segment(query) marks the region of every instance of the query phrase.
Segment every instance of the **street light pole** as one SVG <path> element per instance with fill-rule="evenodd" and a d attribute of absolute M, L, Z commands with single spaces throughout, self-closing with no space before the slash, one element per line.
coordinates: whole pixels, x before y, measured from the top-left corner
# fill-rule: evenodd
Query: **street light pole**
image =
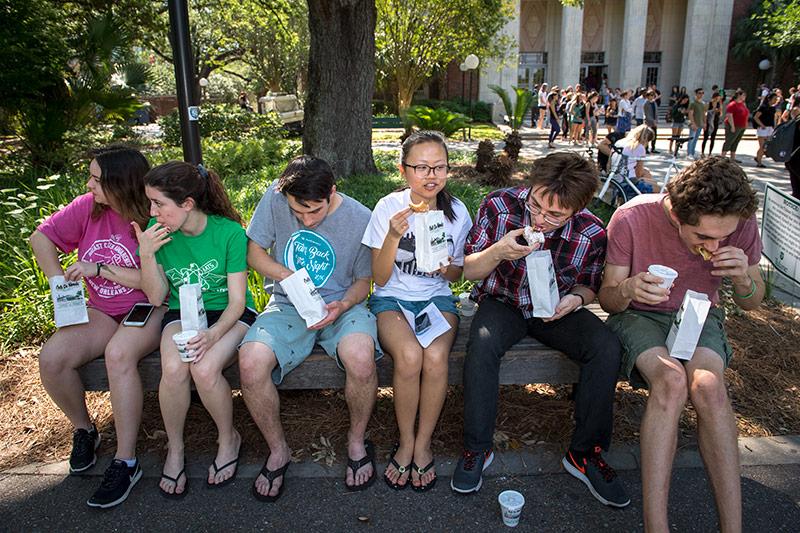
<path fill-rule="evenodd" d="M 198 164 L 202 162 L 202 156 L 198 121 L 200 109 L 193 101 L 194 61 L 191 52 L 187 0 L 169 0 L 168 6 L 170 26 L 170 39 L 173 52 L 176 83 L 184 160 L 189 163 Z"/>
<path fill-rule="evenodd" d="M 465 76 L 467 69 L 468 71 L 466 64 L 462 62 L 459 66 L 459 68 L 462 73 L 462 85 L 461 83 L 462 91 L 462 105 L 465 101 L 465 87 L 466 85 L 465 80 Z M 467 139 L 466 130 L 462 129 L 462 140 L 466 141 Z"/>
<path fill-rule="evenodd" d="M 471 123 L 473 112 L 473 92 L 472 85 L 473 75 L 472 71 L 478 67 L 479 63 L 479 58 L 474 54 L 469 54 L 465 59 L 463 64 L 470 73 L 470 85 L 469 89 L 470 107 L 470 118 L 469 135 L 469 139 L 472 140 L 471 135 Z"/>

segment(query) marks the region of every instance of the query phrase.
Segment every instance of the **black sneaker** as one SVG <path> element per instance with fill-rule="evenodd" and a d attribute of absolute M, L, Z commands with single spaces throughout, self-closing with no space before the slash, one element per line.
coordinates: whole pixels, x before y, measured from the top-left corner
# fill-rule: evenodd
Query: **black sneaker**
<path fill-rule="evenodd" d="M 91 430 L 79 429 L 75 430 L 73 434 L 73 445 L 71 455 L 69 461 L 69 469 L 72 474 L 83 472 L 95 465 L 96 461 L 96 451 L 100 444 L 101 438 L 96 428 L 93 423 Z"/>
<path fill-rule="evenodd" d="M 138 459 L 133 467 L 129 467 L 125 461 L 114 459 L 105 472 L 104 477 L 99 488 L 87 502 L 90 507 L 105 508 L 109 508 L 117 505 L 125 501 L 133 487 L 142 476 L 142 471 Z"/>
<path fill-rule="evenodd" d="M 489 467 L 494 458 L 493 451 L 490 449 L 483 452 L 476 452 L 464 450 L 461 457 L 458 462 L 451 481 L 451 487 L 454 491 L 465 494 L 479 491 L 482 485 L 482 472 Z"/>
<path fill-rule="evenodd" d="M 562 464 L 568 473 L 580 480 L 588 487 L 592 495 L 603 504 L 616 507 L 625 507 L 631 502 L 613 468 L 606 463 L 602 456 L 600 447 L 596 447 L 584 457 L 576 459 L 569 450 L 562 460 Z"/>

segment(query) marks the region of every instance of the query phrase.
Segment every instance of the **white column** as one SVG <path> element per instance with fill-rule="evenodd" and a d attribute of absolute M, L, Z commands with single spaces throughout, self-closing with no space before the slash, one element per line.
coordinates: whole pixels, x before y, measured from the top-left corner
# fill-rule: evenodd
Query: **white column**
<path fill-rule="evenodd" d="M 512 87 L 516 87 L 518 80 L 519 48 L 520 30 L 520 0 L 515 0 L 514 16 L 501 31 L 501 35 L 509 37 L 512 44 L 505 61 L 486 60 L 481 57 L 479 92 L 479 99 L 487 102 L 494 103 L 493 110 L 493 121 L 498 124 L 502 123 L 505 112 L 503 104 L 500 98 L 487 87 L 495 83 L 510 93 L 513 105 L 514 99 Z"/>
<path fill-rule="evenodd" d="M 635 89 L 641 85 L 647 20 L 648 0 L 625 0 L 624 15 L 622 23 L 623 27 L 622 50 L 620 65 L 620 77 L 619 81 L 621 89 Z"/>
<path fill-rule="evenodd" d="M 732 20 L 734 0 L 716 0 L 715 4 L 714 17 L 710 31 L 709 45 L 706 51 L 706 59 L 705 78 L 700 85 L 708 89 L 715 84 L 724 87 L 725 76 L 726 72 L 730 34 L 733 24 Z"/>
<path fill-rule="evenodd" d="M 560 52 L 557 58 L 556 73 L 557 83 L 562 87 L 574 85 L 580 81 L 581 50 L 582 46 L 583 18 L 583 9 L 565 6 L 562 8 L 560 34 Z"/>
<path fill-rule="evenodd" d="M 716 0 L 688 0 L 684 36 L 684 41 L 680 81 L 681 85 L 685 86 L 691 95 L 696 88 L 704 86 L 706 79 L 706 59 L 711 47 L 712 39 L 712 34 L 714 30 L 713 23 L 715 15 Z M 721 55 L 727 55 L 728 51 L 727 40 L 726 44 L 712 52 Z M 725 63 L 725 57 L 721 61 Z"/>

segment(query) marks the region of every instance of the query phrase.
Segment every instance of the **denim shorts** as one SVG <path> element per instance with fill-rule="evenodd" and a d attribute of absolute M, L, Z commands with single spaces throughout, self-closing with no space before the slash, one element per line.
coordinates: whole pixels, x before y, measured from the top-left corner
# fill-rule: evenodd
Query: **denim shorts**
<path fill-rule="evenodd" d="M 373 339 L 375 348 L 375 361 L 383 356 L 378 340 L 376 317 L 362 304 L 356 305 L 346 311 L 331 324 L 320 330 L 309 330 L 305 322 L 293 305 L 286 303 L 270 304 L 249 329 L 239 346 L 249 342 L 259 342 L 267 346 L 274 352 L 279 365 L 273 369 L 272 379 L 275 384 L 280 384 L 288 372 L 300 365 L 311 353 L 315 344 L 319 344 L 328 355 L 335 359 L 340 369 L 345 370 L 337 353 L 338 345 L 342 338 L 351 334 L 360 333 L 368 335 Z"/>
<path fill-rule="evenodd" d="M 435 305 L 437 309 L 443 313 L 447 312 L 459 317 L 458 309 L 455 304 L 456 298 L 452 296 L 436 296 L 426 301 L 412 301 L 402 300 L 392 297 L 377 297 L 373 294 L 369 300 L 369 307 L 373 314 L 377 315 L 382 312 L 391 311 L 400 312 L 400 303 L 406 310 L 410 311 L 416 315 L 431 303 Z"/>
<path fill-rule="evenodd" d="M 640 354 L 652 348 L 664 346 L 676 312 L 654 312 L 629 309 L 608 317 L 606 325 L 618 335 L 623 347 L 622 361 L 620 371 L 634 388 L 647 388 L 647 383 L 634 364 Z M 715 307 L 709 311 L 697 347 L 709 348 L 720 356 L 726 369 L 732 356 L 732 350 L 728 342 L 724 328 L 725 314 L 721 308 Z"/>

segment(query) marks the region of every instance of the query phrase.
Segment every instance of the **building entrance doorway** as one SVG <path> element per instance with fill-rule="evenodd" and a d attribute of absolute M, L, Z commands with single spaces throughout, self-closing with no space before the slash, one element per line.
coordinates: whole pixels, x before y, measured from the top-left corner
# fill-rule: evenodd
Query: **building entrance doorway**
<path fill-rule="evenodd" d="M 581 67 L 581 74 L 580 79 L 582 85 L 586 91 L 594 90 L 599 92 L 604 74 L 607 74 L 608 65 L 591 65 L 583 64 Z"/>

